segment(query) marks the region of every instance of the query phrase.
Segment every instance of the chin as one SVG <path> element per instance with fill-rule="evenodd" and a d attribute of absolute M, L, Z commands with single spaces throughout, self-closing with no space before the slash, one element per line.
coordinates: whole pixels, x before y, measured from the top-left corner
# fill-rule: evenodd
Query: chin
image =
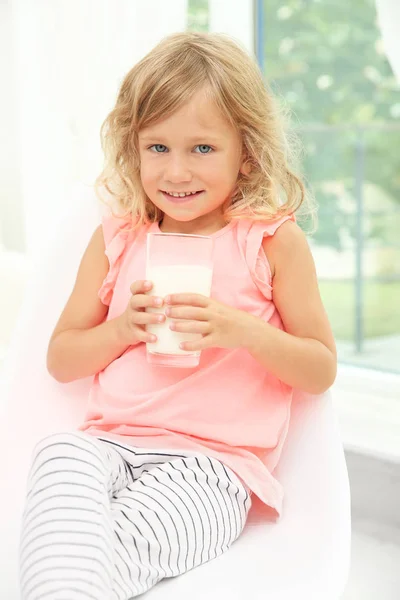
<path fill-rule="evenodd" d="M 203 213 L 194 212 L 182 210 L 169 210 L 171 209 L 166 210 L 160 207 L 161 212 L 166 216 L 171 219 L 178 222 L 190 222 L 202 217 L 207 214 L 207 212 Z"/>
<path fill-rule="evenodd" d="M 202 217 L 204 215 L 199 214 L 183 215 L 176 215 L 164 213 L 170 218 L 178 222 L 183 222 L 181 223 L 194 221 L 197 219 Z"/>

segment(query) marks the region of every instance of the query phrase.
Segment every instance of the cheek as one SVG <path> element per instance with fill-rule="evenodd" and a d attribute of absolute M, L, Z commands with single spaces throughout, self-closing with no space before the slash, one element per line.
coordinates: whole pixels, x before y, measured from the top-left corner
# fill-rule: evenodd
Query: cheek
<path fill-rule="evenodd" d="M 225 159 L 221 160 L 215 161 L 205 169 L 205 179 L 211 184 L 220 188 L 229 188 L 236 182 L 238 175 L 238 169 L 236 163 Z"/>
<path fill-rule="evenodd" d="M 140 175 L 142 183 L 145 188 L 150 187 L 155 184 L 154 183 L 156 180 L 156 174 L 155 169 L 150 166 L 145 160 L 141 164 L 140 171 Z"/>

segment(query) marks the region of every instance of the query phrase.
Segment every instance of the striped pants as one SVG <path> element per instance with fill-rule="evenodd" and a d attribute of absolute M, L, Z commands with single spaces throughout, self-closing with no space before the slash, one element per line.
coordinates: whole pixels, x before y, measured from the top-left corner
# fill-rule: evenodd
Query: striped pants
<path fill-rule="evenodd" d="M 124 445 L 106 438 L 98 438 L 82 432 L 58 433 L 45 438 L 35 446 L 30 469 L 20 543 L 19 575 L 22 600 L 128 600 L 144 593 L 162 579 L 180 575 L 224 553 L 242 533 L 251 504 L 251 495 L 232 470 L 216 459 L 197 453 L 188 453 L 171 450 L 151 450 Z"/>

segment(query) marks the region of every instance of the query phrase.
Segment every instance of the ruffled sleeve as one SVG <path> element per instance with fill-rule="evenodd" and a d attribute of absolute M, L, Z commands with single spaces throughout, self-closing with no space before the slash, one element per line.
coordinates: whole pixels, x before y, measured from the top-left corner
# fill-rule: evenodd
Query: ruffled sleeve
<path fill-rule="evenodd" d="M 273 236 L 277 229 L 285 222 L 289 220 L 295 221 L 295 215 L 288 215 L 272 221 L 253 221 L 247 233 L 245 248 L 245 257 L 252 277 L 256 285 L 266 298 L 272 299 L 272 280 L 271 269 L 267 257 L 263 248 L 263 239 L 269 236 Z"/>
<path fill-rule="evenodd" d="M 128 238 L 132 231 L 132 219 L 107 215 L 102 217 L 102 226 L 105 245 L 105 253 L 109 261 L 109 270 L 97 294 L 104 305 L 110 306 L 111 301 L 115 284 L 118 276 L 120 264 L 127 245 Z"/>

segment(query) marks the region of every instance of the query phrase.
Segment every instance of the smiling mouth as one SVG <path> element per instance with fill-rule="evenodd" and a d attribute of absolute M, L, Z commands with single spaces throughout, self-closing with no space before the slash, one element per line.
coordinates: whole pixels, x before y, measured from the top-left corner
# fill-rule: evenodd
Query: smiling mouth
<path fill-rule="evenodd" d="M 178 195 L 173 195 L 173 193 L 171 193 L 161 190 L 164 197 L 168 199 L 170 201 L 177 203 L 182 203 L 187 202 L 194 198 L 196 198 L 205 190 L 201 190 L 194 192 L 188 192 L 174 193 Z"/>

